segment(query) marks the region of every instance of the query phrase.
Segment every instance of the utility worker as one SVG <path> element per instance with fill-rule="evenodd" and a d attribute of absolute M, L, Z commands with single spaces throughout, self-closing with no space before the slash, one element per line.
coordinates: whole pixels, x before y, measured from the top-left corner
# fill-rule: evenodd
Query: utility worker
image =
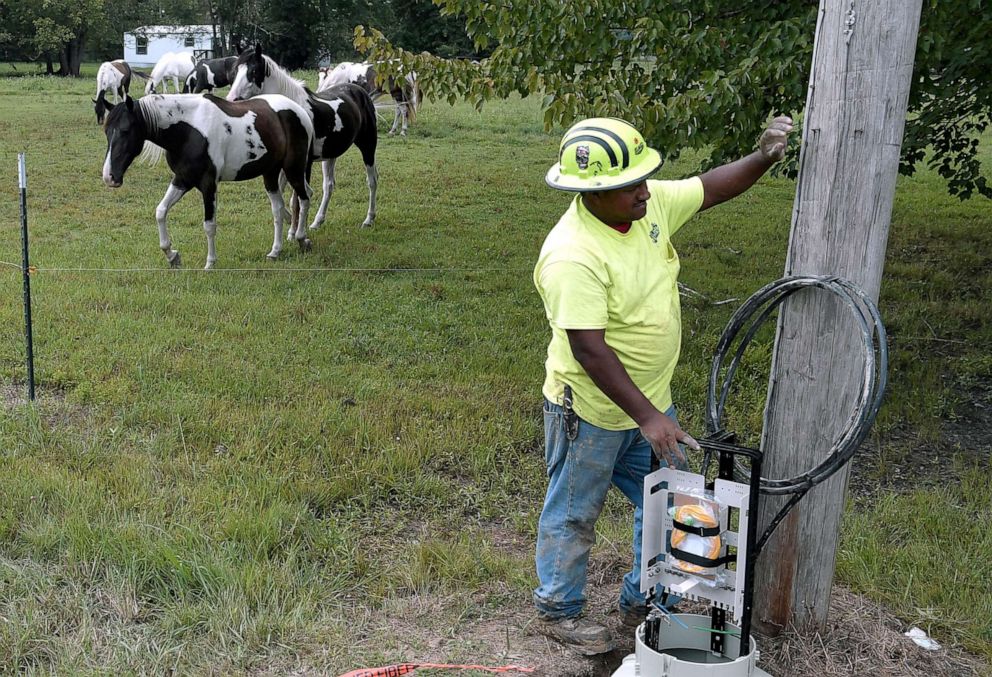
<path fill-rule="evenodd" d="M 676 181 L 649 180 L 662 164 L 662 158 L 633 126 L 616 118 L 592 118 L 576 123 L 562 138 L 558 160 L 547 173 L 546 181 L 552 188 L 579 193 L 544 242 L 533 276 L 552 330 L 543 385 L 546 461 L 549 483 L 538 529 L 536 563 L 539 585 L 534 592 L 539 631 L 584 654 L 592 655 L 613 650 L 609 628 L 581 616 L 585 602 L 586 569 L 598 519 L 611 482 L 634 504 L 633 568 L 624 578 L 618 605 L 623 623 L 635 628 L 649 612 L 639 586 L 644 476 L 650 472 L 652 451 L 664 465 L 687 468 L 680 443 L 698 450 L 698 444 L 678 425 L 670 385 L 680 350 L 681 317 L 677 279 L 681 263 L 670 238 L 693 215 L 743 193 L 783 156 L 793 120 L 777 116 L 761 134 L 756 152 L 695 177 Z"/>

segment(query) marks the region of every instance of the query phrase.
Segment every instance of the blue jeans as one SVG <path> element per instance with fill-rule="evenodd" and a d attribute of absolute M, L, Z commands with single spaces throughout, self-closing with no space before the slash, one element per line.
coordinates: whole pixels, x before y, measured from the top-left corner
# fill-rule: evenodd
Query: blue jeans
<path fill-rule="evenodd" d="M 577 437 L 571 441 L 567 439 L 563 408 L 546 400 L 544 407 L 546 461 L 549 483 L 538 527 L 536 562 L 539 585 L 532 594 L 539 616 L 548 619 L 575 617 L 581 613 L 586 600 L 584 593 L 589 555 L 595 540 L 595 524 L 602 510 L 610 485 L 614 484 L 635 506 L 633 532 L 633 568 L 624 577 L 619 602 L 620 609 L 643 607 L 647 602 L 640 590 L 644 477 L 651 472 L 652 448 L 636 428 L 619 431 L 605 430 L 580 419 Z M 677 415 L 673 406 L 665 413 L 674 420 Z"/>

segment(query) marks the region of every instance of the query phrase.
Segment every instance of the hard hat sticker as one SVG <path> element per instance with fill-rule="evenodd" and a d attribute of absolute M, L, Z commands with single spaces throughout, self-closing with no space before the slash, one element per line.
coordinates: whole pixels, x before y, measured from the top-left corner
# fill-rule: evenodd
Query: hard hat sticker
<path fill-rule="evenodd" d="M 635 137 L 634 140 L 635 147 L 634 148 L 634 154 L 637 155 L 641 154 L 645 148 L 645 143 L 639 138 Z"/>
<path fill-rule="evenodd" d="M 585 170 L 588 168 L 589 160 L 589 145 L 576 145 L 576 162 L 579 170 Z"/>

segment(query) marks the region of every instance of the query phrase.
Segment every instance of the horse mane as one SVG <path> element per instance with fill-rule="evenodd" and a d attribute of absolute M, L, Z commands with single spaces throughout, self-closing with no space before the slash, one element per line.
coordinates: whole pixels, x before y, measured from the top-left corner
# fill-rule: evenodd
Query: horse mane
<path fill-rule="evenodd" d="M 151 101 L 156 100 L 151 97 L 144 97 L 137 100 L 139 111 L 145 123 L 146 129 L 149 136 L 153 135 L 159 131 L 160 127 L 159 121 L 160 109 L 151 105 Z M 164 148 L 151 141 L 146 139 L 141 153 L 138 158 L 148 166 L 153 166 L 159 163 L 165 152 Z"/>
<path fill-rule="evenodd" d="M 307 97 L 305 85 L 305 81 L 293 77 L 269 56 L 263 54 L 262 57 L 266 64 L 266 78 L 272 77 L 273 84 L 277 87 L 277 91 L 269 93 L 276 93 L 286 96 L 298 104 L 303 105 Z"/>

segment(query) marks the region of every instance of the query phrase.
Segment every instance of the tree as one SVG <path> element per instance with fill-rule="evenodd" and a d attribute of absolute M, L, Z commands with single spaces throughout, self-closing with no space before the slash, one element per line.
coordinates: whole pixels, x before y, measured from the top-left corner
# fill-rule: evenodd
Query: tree
<path fill-rule="evenodd" d="M 45 57 L 58 60 L 60 64 L 59 74 L 78 76 L 86 37 L 92 27 L 100 22 L 103 15 L 105 0 L 48 0 L 42 3 L 35 0 L 3 0 L 0 4 L 0 14 L 11 42 L 33 58 Z"/>
<path fill-rule="evenodd" d="M 391 36 L 393 42 L 396 46 L 411 52 L 430 51 L 438 56 L 447 58 L 468 56 L 475 57 L 480 56 L 474 48 L 473 42 L 466 32 L 464 23 L 452 15 L 442 16 L 437 7 L 428 0 L 394 0 L 388 3 L 380 3 L 372 20 Z"/>
<path fill-rule="evenodd" d="M 491 50 L 491 56 L 479 64 L 400 49 L 376 28 L 355 27 L 355 47 L 376 62 L 394 59 L 393 75 L 404 69 L 420 71 L 425 96 L 452 102 L 465 96 L 480 107 L 488 99 L 542 92 L 546 126 L 565 125 L 587 115 L 612 115 L 630 119 L 672 160 L 685 148 L 702 149 L 704 169 L 750 151 L 768 115 L 773 112 L 801 113 L 805 102 L 817 4 L 808 0 L 750 3 L 737 0 L 672 0 L 661 4 L 652 0 L 572 0 L 568 2 L 523 0 L 434 0 L 445 16 L 461 16 L 477 50 Z M 946 178 L 950 192 L 965 199 L 976 192 L 992 199 L 992 188 L 980 173 L 977 138 L 992 122 L 992 64 L 992 4 L 982 0 L 947 2 L 925 0 L 900 171 L 910 173 L 924 159 Z M 797 150 L 793 149 L 788 171 L 796 171 Z"/>
<path fill-rule="evenodd" d="M 123 33 L 140 25 L 155 22 L 184 24 L 199 23 L 200 0 L 173 0 L 164 15 L 158 0 L 47 0 L 0 0 L 0 25 L 4 26 L 0 41 L 17 48 L 24 58 L 32 60 L 44 57 L 57 60 L 60 64 L 59 75 L 78 76 L 84 53 L 87 49 L 98 58 L 121 58 Z"/>

